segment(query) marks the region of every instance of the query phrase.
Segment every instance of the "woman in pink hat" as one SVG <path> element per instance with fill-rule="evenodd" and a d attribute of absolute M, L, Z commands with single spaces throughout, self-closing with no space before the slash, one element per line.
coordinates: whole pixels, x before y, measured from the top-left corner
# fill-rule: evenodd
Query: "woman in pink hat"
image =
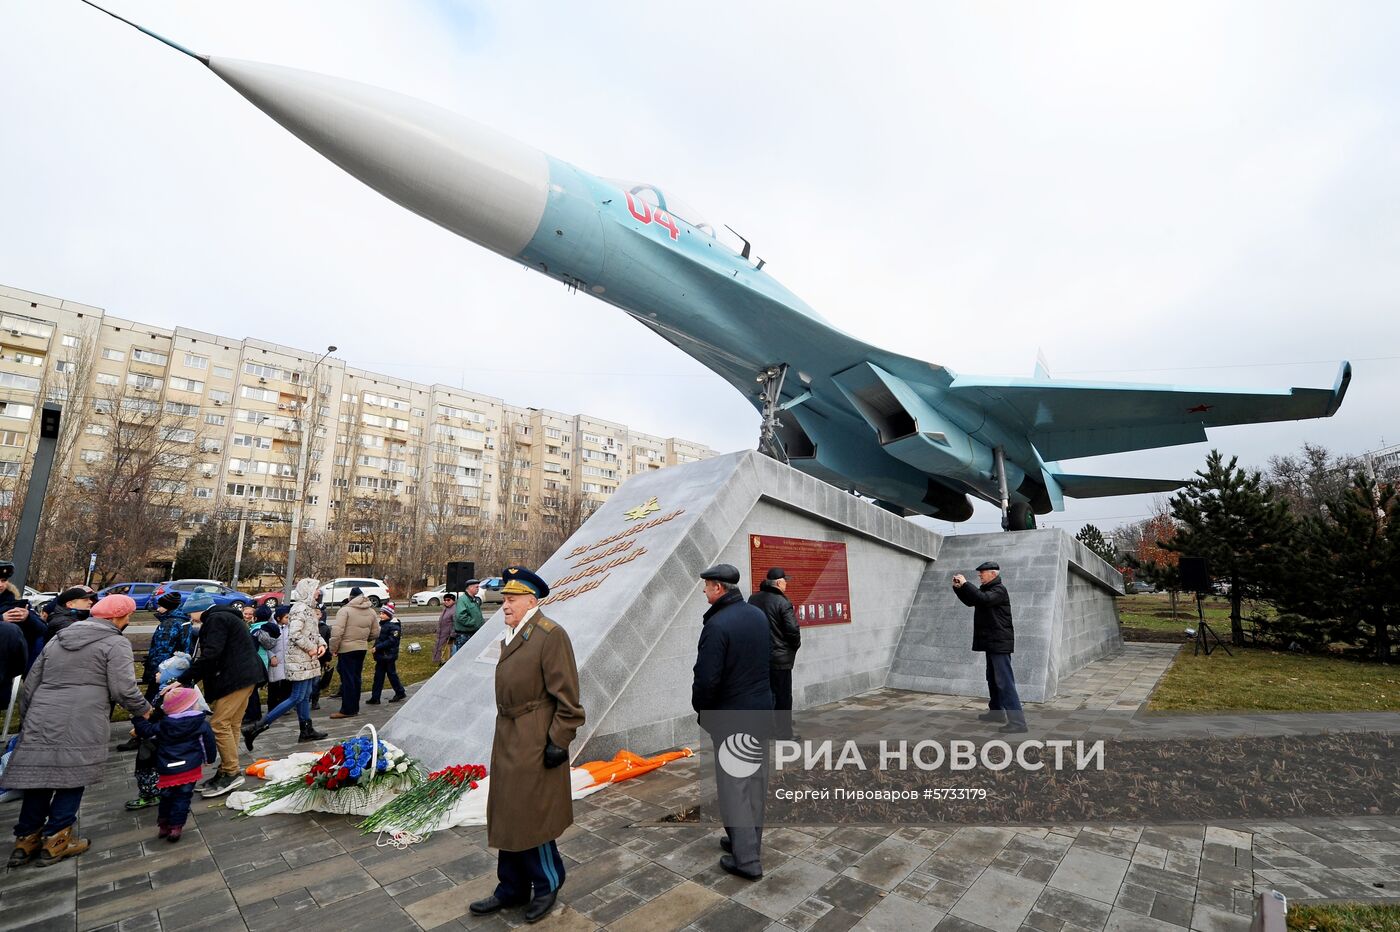
<path fill-rule="evenodd" d="M 49 640 L 24 681 L 21 733 L 3 777 L 7 788 L 24 790 L 19 816 L 14 828 L 16 839 L 8 864 L 13 868 L 37 859 L 39 866 L 48 866 L 88 850 L 89 840 L 75 836 L 74 828 L 85 787 L 99 781 L 108 756 L 110 703 L 120 703 L 136 720 L 152 712 L 137 683 L 131 645 L 122 633 L 136 609 L 134 601 L 126 595 L 109 595 L 92 606 L 88 617 L 72 621 Z"/>

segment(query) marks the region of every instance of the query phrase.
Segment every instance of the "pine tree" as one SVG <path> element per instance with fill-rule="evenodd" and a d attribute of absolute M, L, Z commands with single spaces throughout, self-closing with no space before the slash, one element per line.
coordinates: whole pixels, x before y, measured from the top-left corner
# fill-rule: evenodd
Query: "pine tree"
<path fill-rule="evenodd" d="M 1305 559 L 1300 560 L 1285 589 L 1287 607 L 1316 620 L 1329 621 L 1328 638 L 1362 647 L 1383 663 L 1391 662 L 1392 628 L 1400 622 L 1400 500 L 1400 493 L 1390 484 L 1379 484 L 1364 472 L 1356 475 L 1350 487 L 1323 502 L 1324 517 L 1311 517 L 1304 523 L 1301 535 Z"/>
<path fill-rule="evenodd" d="M 227 580 L 232 576 L 234 561 L 232 534 L 220 521 L 212 520 L 203 525 L 197 533 L 187 540 L 177 553 L 173 570 L 174 578 L 207 578 Z"/>
<path fill-rule="evenodd" d="M 1249 473 L 1237 466 L 1237 456 L 1225 463 L 1219 451 L 1212 450 L 1204 470 L 1170 500 L 1172 515 L 1179 524 L 1177 535 L 1162 546 L 1181 555 L 1206 558 L 1212 576 L 1230 586 L 1232 644 L 1243 647 L 1244 641 L 1241 607 L 1244 599 L 1270 595 L 1270 589 L 1286 565 L 1296 528 L 1286 503 L 1264 484 L 1260 472 Z"/>
<path fill-rule="evenodd" d="M 1387 484 L 1384 488 L 1389 491 L 1389 506 L 1386 513 L 1385 539 L 1389 547 L 1389 572 L 1382 584 L 1387 610 L 1383 625 L 1376 630 L 1375 646 L 1378 659 L 1385 663 L 1394 662 L 1391 653 L 1400 632 L 1394 629 L 1400 628 L 1400 487 Z"/>
<path fill-rule="evenodd" d="M 1117 554 L 1099 529 L 1094 524 L 1085 524 L 1077 534 L 1076 538 L 1093 552 L 1110 565 L 1117 566 L 1119 562 Z"/>

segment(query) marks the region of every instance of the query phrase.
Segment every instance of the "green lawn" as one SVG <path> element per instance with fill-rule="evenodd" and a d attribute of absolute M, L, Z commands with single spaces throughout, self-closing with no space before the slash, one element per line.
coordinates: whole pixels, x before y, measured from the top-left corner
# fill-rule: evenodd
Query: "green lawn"
<path fill-rule="evenodd" d="M 1302 904 L 1289 906 L 1287 913 L 1287 928 L 1292 932 L 1400 932 L 1400 904 Z"/>
<path fill-rule="evenodd" d="M 1186 627 L 1195 627 L 1197 623 L 1197 611 L 1194 598 L 1187 595 L 1177 595 L 1177 618 L 1173 620 L 1169 595 L 1165 593 L 1119 596 L 1117 603 L 1120 621 L 1123 627 L 1182 635 Z M 1206 599 L 1204 605 L 1205 618 L 1224 638 L 1229 636 L 1229 600 L 1213 596 Z M 1255 614 L 1267 614 L 1266 607 L 1246 602 L 1242 609 L 1245 617 Z"/>
<path fill-rule="evenodd" d="M 434 641 L 426 636 L 417 638 L 405 638 L 405 642 L 401 647 L 397 663 L 398 675 L 405 686 L 423 681 L 431 677 L 438 668 L 431 656 Z M 373 660 L 367 657 L 365 666 L 366 670 L 365 676 L 367 680 L 373 676 Z M 406 646 L 416 640 L 424 649 L 416 653 L 409 653 Z M 481 644 L 478 649 L 485 646 Z"/>
<path fill-rule="evenodd" d="M 1233 648 L 1234 657 L 1217 648 L 1208 658 L 1183 647 L 1155 691 L 1148 706 L 1151 710 L 1196 711 L 1244 710 L 1255 711 L 1400 711 L 1400 668 L 1329 657 L 1252 648 Z"/>

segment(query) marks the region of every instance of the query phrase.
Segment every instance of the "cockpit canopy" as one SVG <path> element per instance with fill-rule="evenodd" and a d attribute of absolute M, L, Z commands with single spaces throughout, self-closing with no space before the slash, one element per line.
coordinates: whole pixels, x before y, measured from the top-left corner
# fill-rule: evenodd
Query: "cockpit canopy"
<path fill-rule="evenodd" d="M 698 231 L 712 237 L 716 237 L 716 228 L 687 203 L 666 193 L 656 185 L 620 179 L 605 179 L 636 199 L 644 202 L 654 209 L 658 208 L 683 221 Z"/>

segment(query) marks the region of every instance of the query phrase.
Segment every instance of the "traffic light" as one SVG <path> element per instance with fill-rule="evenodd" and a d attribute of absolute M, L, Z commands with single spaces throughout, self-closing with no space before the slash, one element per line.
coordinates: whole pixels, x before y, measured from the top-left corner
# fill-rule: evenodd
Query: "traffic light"
<path fill-rule="evenodd" d="M 49 402 L 42 406 L 41 414 L 40 435 L 41 439 L 57 440 L 58 436 L 61 417 L 61 409 L 56 405 Z"/>

